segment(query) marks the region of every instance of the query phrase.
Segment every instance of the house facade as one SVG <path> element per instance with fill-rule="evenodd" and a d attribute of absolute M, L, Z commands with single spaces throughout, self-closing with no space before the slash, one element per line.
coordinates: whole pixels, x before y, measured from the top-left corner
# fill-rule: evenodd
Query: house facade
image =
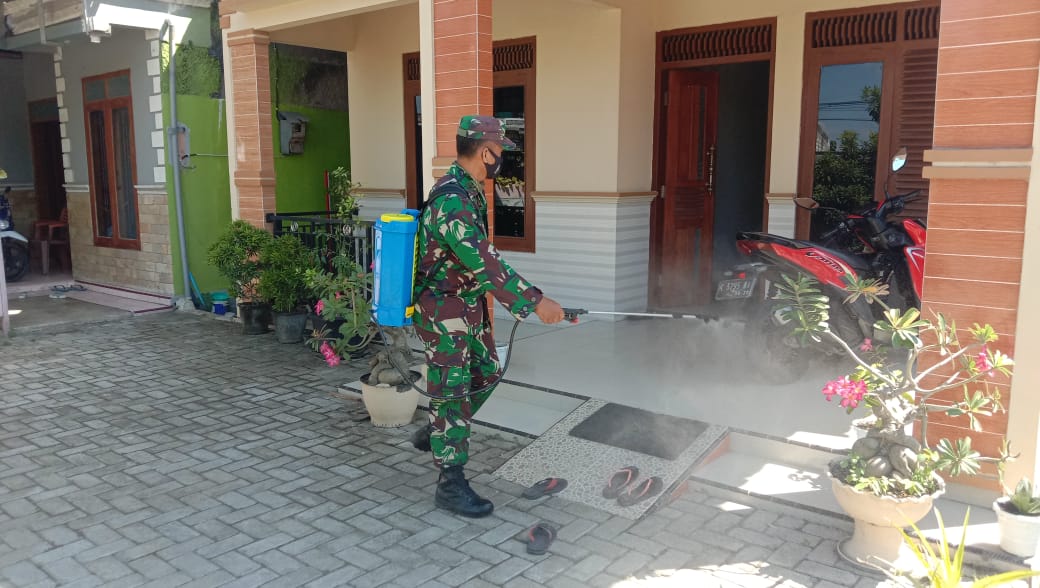
<path fill-rule="evenodd" d="M 274 135 L 262 122 L 271 116 L 269 45 L 287 43 L 345 52 L 348 60 L 352 177 L 363 185 L 363 208 L 369 216 L 415 204 L 454 158 L 454 128 L 463 113 L 492 114 L 504 119 L 523 149 L 506 162 L 504 177 L 494 187 L 493 239 L 521 272 L 565 304 L 609 310 L 691 307 L 710 300 L 714 281 L 733 259 L 732 232 L 747 228 L 807 238 L 818 228 L 791 203 L 796 195 L 861 202 L 917 188 L 927 194 L 909 214 L 928 218 L 929 236 L 924 299 L 925 312 L 945 311 L 961 324 L 992 323 L 1020 364 L 1005 400 L 1010 410 L 984 423 L 987 433 L 974 435 L 976 448 L 990 454 L 1005 435 L 1024 456 L 1011 467 L 1027 474 L 1036 470 L 1039 400 L 1031 392 L 1040 374 L 1029 358 L 1038 351 L 1037 312 L 1024 303 L 1040 289 L 1040 240 L 1036 220 L 1040 191 L 1036 94 L 1040 64 L 1040 2 L 820 0 L 724 3 L 695 0 L 221 0 L 220 11 L 225 48 L 232 215 L 263 225 L 265 214 L 277 210 Z M 905 145 L 911 153 L 906 171 L 891 179 L 885 171 L 890 156 Z M 831 182 L 818 170 L 847 164 L 856 155 L 855 178 Z M 938 421 L 929 429 L 944 436 L 953 425 Z"/>
<path fill-rule="evenodd" d="M 167 129 L 169 125 L 166 67 L 170 44 L 210 47 L 210 4 L 209 0 L 137 1 L 128 3 L 57 0 L 43 4 L 26 0 L 8 0 L 0 4 L 5 28 L 0 44 L 7 70 L 23 77 L 25 83 L 5 85 L 5 134 L 0 139 L 0 153 L 13 161 L 6 166 L 12 174 L 16 226 L 31 239 L 32 221 L 55 220 L 67 213 L 73 279 L 86 284 L 167 297 L 183 291 L 178 250 L 175 198 L 168 173 Z"/>

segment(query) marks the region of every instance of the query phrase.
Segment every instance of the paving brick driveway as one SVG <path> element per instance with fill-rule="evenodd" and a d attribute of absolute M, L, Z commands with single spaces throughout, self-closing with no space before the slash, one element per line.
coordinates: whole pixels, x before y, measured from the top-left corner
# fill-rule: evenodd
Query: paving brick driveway
<path fill-rule="evenodd" d="M 336 384 L 352 380 L 358 373 L 325 368 L 319 357 L 300 346 L 277 345 L 272 336 L 244 337 L 231 324 L 183 313 L 89 326 L 72 333 L 22 336 L 0 346 L 0 585 L 6 586 L 469 586 L 779 586 L 790 587 L 877 586 L 878 579 L 862 577 L 835 559 L 834 541 L 850 532 L 847 523 L 697 485 L 674 503 L 636 524 L 556 497 L 539 503 L 516 498 L 522 489 L 488 474 L 520 449 L 516 443 L 486 436 L 476 438 L 472 466 L 478 488 L 497 503 L 495 516 L 471 522 L 433 509 L 432 490 L 436 475 L 427 458 L 405 442 L 412 428 L 386 431 L 353 421 L 349 409 L 357 405 L 332 396 Z M 561 527 L 549 556 L 527 556 L 516 535 L 538 519 Z"/>

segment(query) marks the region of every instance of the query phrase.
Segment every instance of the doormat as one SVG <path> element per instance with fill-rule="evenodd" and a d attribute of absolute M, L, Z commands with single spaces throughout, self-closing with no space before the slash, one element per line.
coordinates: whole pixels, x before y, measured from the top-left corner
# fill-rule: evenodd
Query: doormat
<path fill-rule="evenodd" d="M 660 458 L 675 461 L 708 427 L 707 423 L 655 413 L 613 403 L 605 405 L 571 430 L 570 435 L 583 439 Z"/>
<path fill-rule="evenodd" d="M 727 432 L 725 426 L 709 425 L 687 445 L 677 459 L 670 460 L 592 441 L 572 435 L 571 431 L 609 403 L 598 399 L 588 400 L 510 459 L 496 471 L 495 475 L 525 487 L 548 477 L 566 478 L 570 484 L 558 495 L 561 499 L 581 503 L 632 520 L 640 519 L 659 502 L 666 501 L 670 491 L 688 477 L 694 466 L 710 453 Z M 637 466 L 641 472 L 640 479 L 658 475 L 663 481 L 665 490 L 652 499 L 627 507 L 620 506 L 617 501 L 603 498 L 602 490 L 609 477 L 619 469 L 628 466 Z"/>

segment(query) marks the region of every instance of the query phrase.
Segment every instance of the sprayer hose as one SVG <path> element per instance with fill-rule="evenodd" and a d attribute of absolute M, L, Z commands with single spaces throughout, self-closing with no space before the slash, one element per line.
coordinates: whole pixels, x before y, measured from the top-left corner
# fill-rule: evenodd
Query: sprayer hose
<path fill-rule="evenodd" d="M 381 326 L 377 321 L 373 321 L 376 325 L 383 343 L 387 350 L 387 357 L 389 362 L 412 388 L 420 394 L 429 398 L 439 400 L 454 400 L 471 397 L 489 390 L 498 385 L 503 380 L 510 363 L 512 346 L 520 321 L 515 322 L 510 334 L 508 352 L 499 376 L 490 383 L 476 390 L 454 395 L 432 395 L 417 386 L 414 380 L 410 378 L 409 371 L 404 369 L 394 361 L 389 342 Z"/>

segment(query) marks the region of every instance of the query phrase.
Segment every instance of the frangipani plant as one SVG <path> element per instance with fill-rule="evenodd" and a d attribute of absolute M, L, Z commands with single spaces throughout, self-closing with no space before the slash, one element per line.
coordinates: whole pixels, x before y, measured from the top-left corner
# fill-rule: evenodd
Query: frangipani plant
<path fill-rule="evenodd" d="M 866 430 L 866 436 L 855 442 L 848 456 L 833 463 L 831 473 L 842 482 L 877 495 L 913 497 L 933 495 L 944 488 L 939 472 L 955 475 L 979 473 L 983 461 L 997 462 L 1000 467 L 1010 456 L 1005 442 L 1000 456 L 984 457 L 972 447 L 972 438 L 944 439 L 929 447 L 927 431 L 928 414 L 940 412 L 952 417 L 964 417 L 972 431 L 981 431 L 980 419 L 1002 411 L 999 388 L 988 380 L 996 375 L 1011 376 L 1012 359 L 992 346 L 999 340 L 993 327 L 974 325 L 963 342 L 956 324 L 939 313 L 933 321 L 922 318 L 919 309 L 898 310 L 884 305 L 888 286 L 876 280 L 850 281 L 845 304 L 862 298 L 885 308 L 884 319 L 874 324 L 885 340 L 884 344 L 868 340 L 856 350 L 829 327 L 829 301 L 811 278 L 801 275 L 796 278 L 784 276 L 775 298 L 782 303 L 778 309 L 803 342 L 828 340 L 840 346 L 857 364 L 852 372 L 827 384 L 822 391 L 828 401 L 837 396 L 849 415 L 861 404 L 869 414 L 853 423 Z M 962 399 L 951 401 L 939 394 L 956 389 L 962 390 Z M 921 361 L 926 354 L 938 354 L 938 359 L 930 364 Z M 919 439 L 912 436 L 913 425 L 919 424 Z"/>

